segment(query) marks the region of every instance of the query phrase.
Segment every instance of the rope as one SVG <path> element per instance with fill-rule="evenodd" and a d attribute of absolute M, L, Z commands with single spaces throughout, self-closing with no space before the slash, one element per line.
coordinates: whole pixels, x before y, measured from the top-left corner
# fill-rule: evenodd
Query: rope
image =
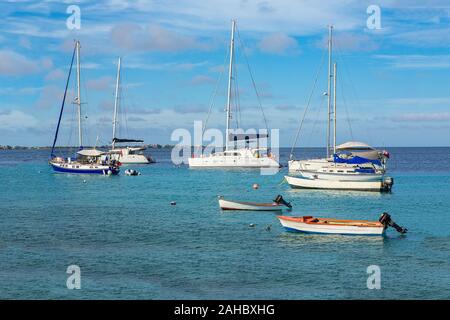
<path fill-rule="evenodd" d="M 245 47 L 241 39 L 240 34 L 238 29 L 236 28 L 237 33 L 240 45 L 241 45 L 243 54 L 249 71 L 252 83 L 254 89 L 257 97 L 258 103 L 262 113 L 267 133 L 269 132 L 267 120 L 262 105 L 260 96 L 256 87 L 256 84 L 252 73 L 247 55 L 245 51 Z"/>
<path fill-rule="evenodd" d="M 322 69 L 324 62 L 325 55 L 326 51 L 323 51 L 322 57 L 322 61 L 318 70 L 317 71 L 314 83 L 310 94 L 307 103 L 305 110 L 295 137 L 294 142 L 291 149 L 290 155 L 290 159 L 294 158 L 293 157 L 293 152 L 298 140 L 306 115 L 310 105 L 311 101 L 313 95 L 318 81 L 319 75 Z"/>

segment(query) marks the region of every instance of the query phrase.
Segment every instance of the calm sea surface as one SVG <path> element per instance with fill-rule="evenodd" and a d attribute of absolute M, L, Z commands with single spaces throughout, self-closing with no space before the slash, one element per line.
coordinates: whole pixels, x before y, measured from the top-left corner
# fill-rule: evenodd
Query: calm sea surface
<path fill-rule="evenodd" d="M 0 298 L 51 299 L 133 299 L 417 299 L 450 299 L 450 148 L 391 148 L 390 174 L 395 180 L 392 194 L 292 190 L 283 181 L 286 168 L 274 176 L 261 176 L 258 170 L 190 170 L 185 166 L 175 167 L 170 160 L 170 150 L 149 150 L 159 163 L 147 166 L 132 166 L 143 173 L 138 177 L 119 176 L 113 177 L 54 174 L 47 164 L 49 151 L 0 151 Z M 291 214 L 376 220 L 383 211 L 389 211 L 397 223 L 408 228 L 410 232 L 404 237 L 389 229 L 386 238 L 306 235 L 285 232 L 273 213 L 220 212 L 216 195 L 222 195 L 230 199 L 267 202 L 277 195 L 281 194 L 295 206 Z M 66 268 L 74 264 L 81 267 L 81 290 L 68 290 Z M 368 265 L 378 265 L 381 269 L 381 290 L 367 290 Z M 323 149 L 296 149 L 298 158 L 323 156 Z M 281 161 L 286 164 L 289 148 L 281 151 Z M 260 184 L 260 190 L 252 190 L 252 183 Z M 176 200 L 176 206 L 169 205 Z"/>

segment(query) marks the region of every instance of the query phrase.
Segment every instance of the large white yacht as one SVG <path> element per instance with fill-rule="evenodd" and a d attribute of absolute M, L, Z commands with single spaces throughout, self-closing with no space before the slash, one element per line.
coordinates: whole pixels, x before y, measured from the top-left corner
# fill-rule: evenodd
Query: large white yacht
<path fill-rule="evenodd" d="M 394 180 L 390 178 L 386 179 L 384 175 L 386 171 L 386 164 L 389 154 L 387 151 L 380 151 L 362 142 L 351 141 L 340 145 L 336 145 L 337 138 L 336 133 L 337 123 L 336 108 L 337 104 L 336 95 L 337 65 L 334 62 L 332 71 L 332 25 L 329 29 L 328 52 L 329 61 L 328 66 L 328 90 L 326 94 L 328 98 L 327 149 L 327 154 L 325 158 L 301 160 L 297 160 L 293 158 L 293 147 L 288 165 L 290 174 L 294 173 L 300 177 L 287 177 L 288 183 L 294 187 L 298 187 L 324 189 L 350 189 L 355 190 L 380 189 L 390 189 Z M 330 143 L 331 129 L 331 115 L 333 115 L 333 143 L 332 148 Z M 331 92 L 331 79 L 333 79 L 333 92 Z M 365 184 L 367 181 L 370 185 Z"/>
<path fill-rule="evenodd" d="M 234 65 L 234 46 L 235 39 L 236 21 L 232 20 L 229 69 L 228 86 L 227 105 L 226 109 L 227 115 L 226 127 L 225 150 L 205 155 L 202 150 L 199 156 L 192 155 L 188 160 L 189 167 L 195 168 L 208 167 L 239 168 L 280 168 L 279 164 L 269 149 L 259 147 L 258 143 L 259 139 L 269 139 L 268 134 L 235 134 L 231 132 L 230 125 L 232 118 L 231 110 L 232 106 L 232 91 L 238 92 L 236 88 L 232 88 L 232 82 L 235 77 L 233 65 Z M 237 148 L 236 144 L 240 141 L 245 141 L 245 146 L 241 148 Z M 250 148 L 250 140 L 257 142 L 255 148 Z"/>

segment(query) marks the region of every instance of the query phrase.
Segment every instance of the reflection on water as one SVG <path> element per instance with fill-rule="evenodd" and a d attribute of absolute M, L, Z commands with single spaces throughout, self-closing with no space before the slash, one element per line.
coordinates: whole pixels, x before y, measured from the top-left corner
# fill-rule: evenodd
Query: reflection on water
<path fill-rule="evenodd" d="M 335 197 L 361 197 L 380 198 L 384 196 L 389 196 L 391 193 L 385 193 L 369 191 L 361 191 L 339 190 L 327 190 L 313 189 L 315 190 L 309 189 L 291 188 L 287 190 L 287 193 L 293 196 L 299 195 L 307 197 L 320 197 L 324 196 Z"/>
<path fill-rule="evenodd" d="M 314 250 L 315 247 L 327 246 L 329 245 L 334 247 L 343 245 L 342 246 L 354 244 L 370 246 L 377 246 L 382 247 L 384 243 L 385 239 L 383 236 L 358 236 L 336 235 L 307 234 L 298 232 L 283 232 L 278 238 L 280 244 L 287 247 L 302 248 L 306 248 Z"/>

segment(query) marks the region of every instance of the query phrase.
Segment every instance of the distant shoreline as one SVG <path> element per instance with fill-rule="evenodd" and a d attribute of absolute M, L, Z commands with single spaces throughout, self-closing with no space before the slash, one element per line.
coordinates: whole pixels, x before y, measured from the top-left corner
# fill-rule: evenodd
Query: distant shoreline
<path fill-rule="evenodd" d="M 53 148 L 50 146 L 16 146 L 4 145 L 0 145 L 0 150 L 50 150 Z M 149 149 L 169 149 L 174 147 L 174 145 L 173 145 L 148 144 L 150 145 L 144 145 Z M 88 148 L 109 149 L 112 147 L 108 145 L 104 145 L 102 146 L 84 146 L 84 148 Z M 70 149 L 77 148 L 76 146 L 55 146 L 55 149 Z"/>
<path fill-rule="evenodd" d="M 50 150 L 53 148 L 50 146 L 20 146 L 0 145 L 0 151 L 5 150 Z M 388 147 L 383 147 L 380 149 L 399 148 L 450 148 L 450 146 L 392 146 Z M 171 149 L 175 147 L 175 145 L 165 144 L 167 145 L 154 144 L 144 145 L 149 149 Z M 109 149 L 112 147 L 108 145 L 101 146 L 83 146 L 89 149 L 93 148 L 104 149 Z M 79 147 L 73 146 L 59 146 L 54 149 L 63 150 L 78 148 Z M 302 149 L 325 149 L 325 147 L 312 147 L 295 147 L 295 149 L 301 148 Z M 280 147 L 280 149 L 289 149 L 292 147 Z M 204 148 L 207 146 L 203 146 Z"/>

